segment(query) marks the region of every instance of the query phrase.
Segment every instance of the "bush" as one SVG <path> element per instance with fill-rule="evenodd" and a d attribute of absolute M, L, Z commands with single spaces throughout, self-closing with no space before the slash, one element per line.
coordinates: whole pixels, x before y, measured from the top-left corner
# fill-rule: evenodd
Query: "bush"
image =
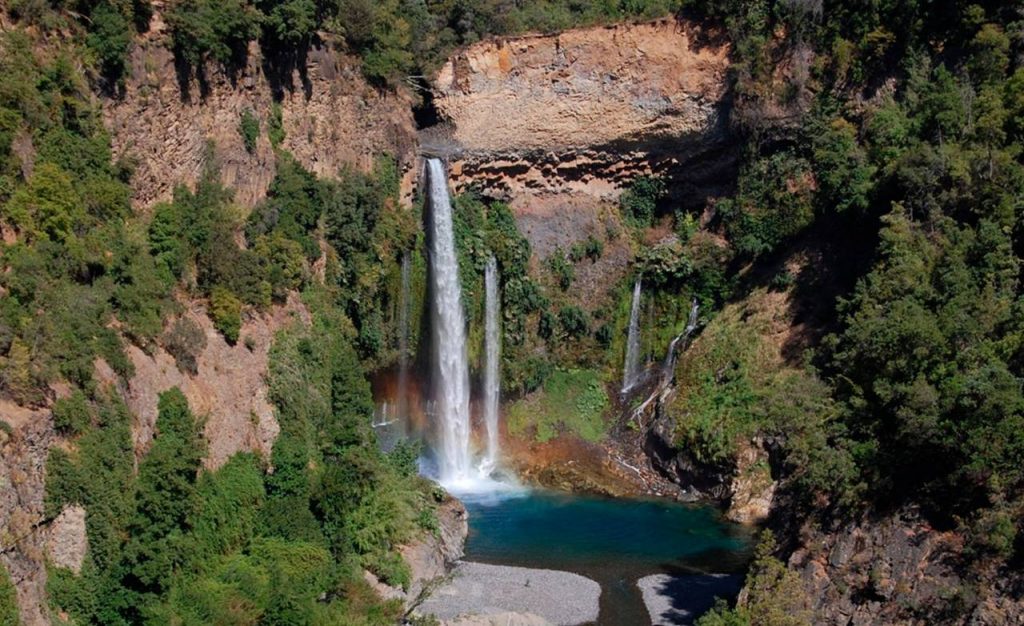
<path fill-rule="evenodd" d="M 242 303 L 233 293 L 222 287 L 215 287 L 211 293 L 210 302 L 210 314 L 215 326 L 223 335 L 229 344 L 233 345 L 238 341 L 241 327 L 241 317 Z"/>
<path fill-rule="evenodd" d="M 248 43 L 259 35 L 260 12 L 243 0 L 181 0 L 170 7 L 166 14 L 176 55 L 187 64 L 198 69 L 208 60 L 215 61 L 223 65 L 236 65 L 245 55 Z"/>
<path fill-rule="evenodd" d="M 238 129 L 239 133 L 242 138 L 244 147 L 248 153 L 253 154 L 256 149 L 260 128 L 259 119 L 254 115 L 250 109 L 245 109 L 242 113 Z"/>
<path fill-rule="evenodd" d="M 16 599 L 15 589 L 5 568 L 0 564 L 0 626 L 17 626 L 20 624 L 19 611 Z"/>
<path fill-rule="evenodd" d="M 635 227 L 648 227 L 652 224 L 659 202 L 666 196 L 666 187 L 663 179 L 647 176 L 642 176 L 633 180 L 620 197 L 619 203 L 623 216 L 627 223 Z"/>
<path fill-rule="evenodd" d="M 283 124 L 283 111 L 280 103 L 274 102 L 271 106 L 270 116 L 268 120 L 268 138 L 272 146 L 278 148 L 285 138 L 285 132 Z"/>
<path fill-rule="evenodd" d="M 55 427 L 59 433 L 66 435 L 74 435 L 81 434 L 91 425 L 92 419 L 91 409 L 83 391 L 75 389 L 70 396 L 57 400 L 54 404 L 52 412 Z"/>
<path fill-rule="evenodd" d="M 575 339 L 589 335 L 589 320 L 587 314 L 580 308 L 572 305 L 568 305 L 560 310 L 558 316 L 559 324 L 562 330 L 567 336 Z"/>
<path fill-rule="evenodd" d="M 548 267 L 553 276 L 556 283 L 562 291 L 567 291 L 572 284 L 575 277 L 575 271 L 573 266 L 567 259 L 565 254 L 560 248 L 556 248 L 554 252 L 548 257 L 547 262 Z"/>
<path fill-rule="evenodd" d="M 173 357 L 178 368 L 182 371 L 194 375 L 198 375 L 198 368 L 196 358 L 206 347 L 206 334 L 198 324 L 189 317 L 181 316 L 172 324 L 163 338 L 163 343 L 166 350 Z"/>

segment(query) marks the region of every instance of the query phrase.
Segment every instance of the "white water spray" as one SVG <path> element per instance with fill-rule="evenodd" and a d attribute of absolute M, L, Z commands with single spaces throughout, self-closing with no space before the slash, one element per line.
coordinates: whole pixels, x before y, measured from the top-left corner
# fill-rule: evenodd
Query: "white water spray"
<path fill-rule="evenodd" d="M 621 393 L 625 394 L 635 385 L 640 373 L 640 330 L 639 319 L 641 296 L 641 279 L 638 277 L 635 283 L 632 301 L 626 348 L 626 353 Z"/>
<path fill-rule="evenodd" d="M 480 466 L 480 472 L 483 477 L 489 475 L 497 463 L 499 455 L 499 431 L 500 361 L 501 341 L 499 316 L 500 310 L 497 263 L 493 256 L 488 259 L 485 271 L 485 357 L 484 380 L 484 418 L 487 434 L 486 455 Z"/>
<path fill-rule="evenodd" d="M 440 439 L 437 451 L 441 483 L 456 483 L 469 479 L 470 461 L 469 381 L 464 316 L 457 259 L 455 250 L 452 211 L 444 168 L 439 159 L 427 159 L 427 172 L 432 232 L 431 251 L 431 277 L 433 293 L 433 317 L 435 368 L 433 380 Z"/>

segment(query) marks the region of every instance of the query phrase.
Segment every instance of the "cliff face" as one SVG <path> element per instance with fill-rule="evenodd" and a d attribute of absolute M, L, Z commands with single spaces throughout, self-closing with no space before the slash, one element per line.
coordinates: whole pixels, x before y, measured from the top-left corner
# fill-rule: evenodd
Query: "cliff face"
<path fill-rule="evenodd" d="M 479 183 L 501 195 L 528 196 L 542 192 L 581 193 L 601 197 L 617 197 L 623 184 L 639 174 L 657 172 L 694 187 L 689 195 L 695 198 L 717 184 L 709 173 L 730 163 L 724 123 L 729 46 L 692 23 L 672 20 L 655 22 L 575 30 L 556 35 L 524 37 L 482 42 L 455 55 L 440 71 L 435 82 L 435 103 L 440 116 L 451 124 L 447 136 L 429 135 L 424 141 L 425 149 L 453 155 L 452 174 L 456 186 Z"/>
<path fill-rule="evenodd" d="M 369 170 L 376 156 L 389 152 L 411 169 L 415 139 L 415 127 L 408 98 L 376 90 L 363 81 L 357 62 L 331 49 L 328 45 L 313 49 L 291 69 L 273 68 L 255 44 L 250 47 L 247 65 L 234 75 L 210 66 L 203 82 L 180 73 L 162 35 L 162 22 L 157 15 L 151 33 L 131 52 L 130 71 L 123 96 L 104 102 L 104 117 L 112 136 L 115 158 L 125 157 L 137 165 L 132 181 L 135 206 L 143 209 L 169 197 L 177 184 L 194 184 L 202 173 L 209 144 L 220 170 L 223 184 L 236 189 L 236 202 L 249 207 L 263 198 L 275 172 L 274 152 L 267 131 L 272 119 L 273 95 L 278 94 L 284 137 L 281 147 L 291 152 L 304 166 L 319 175 L 334 176 L 344 165 Z M 246 150 L 239 128 L 242 113 L 248 110 L 260 120 L 260 133 L 252 153 Z"/>
<path fill-rule="evenodd" d="M 814 623 L 824 625 L 891 624 L 927 624 L 1004 625 L 1024 623 L 1024 589 L 1018 575 L 973 567 L 969 577 L 963 570 L 963 538 L 953 532 L 943 532 L 930 527 L 911 509 L 896 514 L 852 523 L 826 532 L 806 525 L 801 531 L 801 544 L 788 559 L 789 568 L 798 572 L 814 612 Z"/>
<path fill-rule="evenodd" d="M 247 317 L 241 328 L 242 341 L 231 347 L 214 328 L 203 307 L 196 304 L 183 314 L 205 334 L 205 343 L 195 356 L 196 374 L 181 370 L 164 346 L 156 346 L 148 353 L 133 345 L 127 351 L 136 372 L 129 381 L 121 381 L 103 361 L 96 362 L 96 377 L 100 385 L 116 388 L 133 414 L 132 433 L 137 458 L 145 454 L 154 433 L 160 393 L 176 386 L 184 392 L 194 413 L 203 418 L 207 452 L 203 465 L 210 470 L 220 467 L 236 452 L 251 451 L 268 458 L 279 428 L 267 394 L 268 355 L 275 333 L 291 323 L 308 323 L 309 313 L 294 296 L 285 305 L 275 306 L 268 313 Z M 10 432 L 0 429 L 0 561 L 6 567 L 17 590 L 22 622 L 28 626 L 51 623 L 46 604 L 46 561 L 75 570 L 80 567 L 88 546 L 85 534 L 86 509 L 76 506 L 66 507 L 56 519 L 46 520 L 43 514 L 46 460 L 53 445 L 73 450 L 75 443 L 57 436 L 49 409 L 31 410 L 0 399 L 0 417 L 10 428 Z M 67 392 L 55 384 L 54 393 L 59 397 Z"/>

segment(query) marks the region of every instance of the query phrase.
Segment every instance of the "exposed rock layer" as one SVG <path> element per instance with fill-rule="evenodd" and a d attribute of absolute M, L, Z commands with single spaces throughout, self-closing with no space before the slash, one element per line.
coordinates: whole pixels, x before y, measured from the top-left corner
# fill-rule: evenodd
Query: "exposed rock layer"
<path fill-rule="evenodd" d="M 43 519 L 45 465 L 49 449 L 55 438 L 50 410 L 31 410 L 0 400 L 0 419 L 10 428 L 10 432 L 0 426 L 0 563 L 6 568 L 15 587 L 22 623 L 26 626 L 33 626 L 49 623 L 45 607 L 46 571 L 43 565 L 46 537 L 39 526 Z"/>
<path fill-rule="evenodd" d="M 905 510 L 899 514 L 864 520 L 827 531 L 803 528 L 800 545 L 788 559 L 788 566 L 799 573 L 814 612 L 813 623 L 825 626 L 873 624 L 914 625 L 936 624 L 1003 625 L 1024 623 L 1024 586 L 1018 574 L 1010 572 L 987 572 L 974 566 L 970 578 L 964 573 L 962 538 L 955 533 L 936 530 L 920 519 L 913 510 Z"/>
<path fill-rule="evenodd" d="M 538 191 L 575 191 L 603 197 L 616 197 L 625 183 L 638 175 L 654 172 L 665 174 L 680 183 L 686 195 L 695 198 L 721 183 L 710 174 L 730 164 L 724 121 L 727 89 L 728 45 L 690 22 L 671 20 L 575 30 L 555 35 L 530 36 L 481 42 L 458 53 L 442 68 L 435 81 L 435 99 L 439 114 L 450 122 L 449 134 L 428 135 L 423 144 L 426 150 L 454 156 L 452 171 L 455 186 L 478 183 L 499 194 L 516 195 Z"/>
<path fill-rule="evenodd" d="M 250 207 L 264 196 L 276 170 L 274 152 L 267 133 L 276 92 L 279 97 L 284 133 L 283 147 L 292 153 L 303 165 L 319 175 L 335 176 L 342 167 L 351 165 L 368 171 L 379 154 L 389 153 L 411 165 L 416 131 L 408 98 L 376 90 L 363 81 L 357 62 L 325 46 L 312 48 L 294 69 L 274 69 L 255 44 L 250 47 L 248 64 L 233 76 L 211 66 L 204 82 L 184 79 L 176 72 L 174 56 L 161 41 L 158 27 L 148 40 L 133 49 L 130 58 L 130 70 L 123 97 L 105 102 L 104 117 L 112 136 L 115 158 L 126 157 L 137 165 L 132 181 L 135 205 L 142 209 L 169 198 L 176 184 L 193 185 L 201 176 L 210 146 L 224 184 L 235 189 L 237 202 Z M 239 127 L 243 111 L 251 111 L 260 121 L 260 133 L 253 152 L 246 151 Z"/>

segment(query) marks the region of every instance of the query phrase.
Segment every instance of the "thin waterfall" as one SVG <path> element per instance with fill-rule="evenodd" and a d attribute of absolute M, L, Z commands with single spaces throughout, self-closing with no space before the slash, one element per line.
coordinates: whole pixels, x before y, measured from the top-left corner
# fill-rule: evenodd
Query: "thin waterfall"
<path fill-rule="evenodd" d="M 696 329 L 699 310 L 698 300 L 693 298 L 687 324 L 684 330 L 671 341 L 664 361 L 661 367 L 661 374 L 657 386 L 643 403 L 633 410 L 633 418 L 639 423 L 641 417 L 647 409 L 656 399 L 664 397 L 671 388 L 672 384 L 679 345 L 687 342 Z"/>
<path fill-rule="evenodd" d="M 699 311 L 699 304 L 697 299 L 693 298 L 688 318 L 687 324 L 684 330 L 671 341 L 664 361 L 661 370 L 662 385 L 667 385 L 671 382 L 675 367 L 676 359 L 676 351 L 679 343 L 689 338 L 696 328 Z"/>
<path fill-rule="evenodd" d="M 469 478 L 470 460 L 469 381 L 464 316 L 457 259 L 454 241 L 452 211 L 444 168 L 439 159 L 427 159 L 427 169 L 432 235 L 430 260 L 433 297 L 432 309 L 435 347 L 434 395 L 439 423 L 440 439 L 437 451 L 441 481 L 446 483 L 457 482 Z"/>
<path fill-rule="evenodd" d="M 641 296 L 641 279 L 638 277 L 635 283 L 632 301 L 627 340 L 622 389 L 621 393 L 625 394 L 636 384 L 640 371 L 640 326 L 639 319 Z"/>
<path fill-rule="evenodd" d="M 497 263 L 495 257 L 491 256 L 488 260 L 485 271 L 485 360 L 484 383 L 484 415 L 487 434 L 487 442 L 486 455 L 480 469 L 482 474 L 490 474 L 497 462 L 499 453 L 499 428 L 500 364 L 501 339 L 499 318 L 500 310 Z"/>
<path fill-rule="evenodd" d="M 405 252 L 402 257 L 401 272 L 401 289 L 399 301 L 399 317 L 398 340 L 399 363 L 397 404 L 399 417 L 403 420 L 403 427 L 408 435 L 408 380 L 409 358 L 408 339 L 409 341 L 410 260 L 409 253 Z"/>

